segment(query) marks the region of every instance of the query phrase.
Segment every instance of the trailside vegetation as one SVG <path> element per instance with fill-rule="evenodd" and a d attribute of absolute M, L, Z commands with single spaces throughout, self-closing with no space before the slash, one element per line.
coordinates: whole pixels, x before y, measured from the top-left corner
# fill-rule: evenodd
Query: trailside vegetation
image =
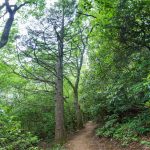
<path fill-rule="evenodd" d="M 150 102 L 150 62 L 149 33 L 149 18 L 148 1 L 131 0 L 120 0 L 108 2 L 108 1 L 96 1 L 87 3 L 87 6 L 84 10 L 87 14 L 95 16 L 90 19 L 90 23 L 94 26 L 90 42 L 89 55 L 89 69 L 85 71 L 85 74 L 82 81 L 82 92 L 81 98 L 86 115 L 92 119 L 96 119 L 100 124 L 100 128 L 97 129 L 97 135 L 99 136 L 112 137 L 123 142 L 124 145 L 132 141 L 140 141 L 140 137 L 148 135 L 150 130 L 149 126 L 150 124 L 149 120 L 150 114 L 149 104 Z M 84 2 L 81 3 L 85 6 Z M 90 106 L 90 109 L 86 108 Z"/>

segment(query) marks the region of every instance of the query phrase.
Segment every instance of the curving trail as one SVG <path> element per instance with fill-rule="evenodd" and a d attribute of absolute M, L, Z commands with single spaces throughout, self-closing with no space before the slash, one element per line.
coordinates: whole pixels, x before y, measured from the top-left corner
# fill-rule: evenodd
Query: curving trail
<path fill-rule="evenodd" d="M 85 128 L 79 131 L 67 142 L 65 146 L 66 150 L 150 150 L 150 148 L 149 147 L 141 146 L 140 144 L 134 143 L 133 143 L 127 147 L 122 147 L 119 143 L 114 141 L 114 140 L 106 138 L 96 138 L 94 131 L 95 131 L 96 125 L 91 121 L 89 121 L 85 126 Z"/>
<path fill-rule="evenodd" d="M 89 121 L 91 122 L 89 122 L 86 124 L 84 129 L 80 130 L 81 131 L 70 140 L 68 142 L 66 145 L 67 150 L 103 150 L 99 148 L 98 149 L 98 145 L 96 141 L 95 140 L 94 134 L 94 130 L 96 126 L 93 122 Z"/>

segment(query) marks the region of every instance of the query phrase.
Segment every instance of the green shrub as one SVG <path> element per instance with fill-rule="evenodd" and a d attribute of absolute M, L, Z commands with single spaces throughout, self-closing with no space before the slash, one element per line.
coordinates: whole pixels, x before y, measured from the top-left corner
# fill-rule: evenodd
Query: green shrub
<path fill-rule="evenodd" d="M 127 122 L 129 123 L 120 124 L 115 130 L 114 135 L 113 133 L 113 138 L 114 138 L 118 140 L 122 140 L 121 141 L 123 145 L 127 145 L 129 143 L 133 141 L 137 141 L 138 140 L 138 136 L 134 129 L 135 125 L 134 122 Z"/>
<path fill-rule="evenodd" d="M 133 118 L 133 117 L 124 118 L 124 119 L 121 124 L 120 122 L 119 124 L 117 115 L 113 115 L 107 118 L 107 119 L 103 127 L 97 129 L 97 134 L 98 136 L 111 137 L 115 138 L 117 140 L 121 141 L 123 145 L 126 145 L 131 142 L 140 140 L 140 136 L 144 135 L 150 132 L 150 117 L 149 112 L 148 110 L 144 112 Z"/>
<path fill-rule="evenodd" d="M 64 113 L 65 119 L 65 127 L 67 132 L 69 133 L 74 132 L 77 128 L 76 123 L 75 108 L 74 108 L 72 103 L 68 103 L 66 104 L 65 105 Z"/>
<path fill-rule="evenodd" d="M 54 137 L 54 133 L 55 129 L 54 128 L 55 124 L 54 117 L 54 102 L 52 99 L 52 95 L 50 98 L 47 94 L 38 92 L 38 95 L 27 95 L 29 96 L 25 99 L 24 100 L 23 98 L 21 103 L 17 103 L 15 108 L 12 111 L 12 112 L 16 117 L 17 115 L 16 119 L 21 122 L 21 124 L 22 128 L 28 131 L 37 136 L 41 139 L 48 140 L 46 139 L 51 139 Z"/>
<path fill-rule="evenodd" d="M 117 121 L 117 115 L 113 115 L 107 118 L 108 119 L 105 123 L 104 126 L 98 129 L 97 130 L 97 135 L 100 136 L 108 137 L 112 137 L 115 131 L 118 124 Z"/>
<path fill-rule="evenodd" d="M 64 146 L 63 146 L 59 144 L 54 146 L 52 146 L 54 147 L 49 150 L 65 150 Z"/>
<path fill-rule="evenodd" d="M 21 127 L 20 122 L 16 121 L 14 121 L 14 117 L 9 115 L 5 112 L 5 108 L 0 110 L 0 149 L 3 150 L 37 150 L 38 148 L 36 146 L 38 142 L 38 141 L 37 137 L 32 135 L 30 132 L 26 132 L 21 129 Z"/>
<path fill-rule="evenodd" d="M 143 145 L 150 147 L 150 142 L 148 141 L 141 141 L 140 143 Z"/>

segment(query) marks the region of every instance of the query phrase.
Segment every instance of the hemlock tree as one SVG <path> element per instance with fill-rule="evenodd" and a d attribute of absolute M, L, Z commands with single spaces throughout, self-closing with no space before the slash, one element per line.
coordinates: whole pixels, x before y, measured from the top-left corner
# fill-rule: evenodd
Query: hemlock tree
<path fill-rule="evenodd" d="M 65 77 L 64 77 L 72 88 L 73 92 L 74 101 L 74 105 L 76 114 L 76 121 L 77 129 L 79 129 L 83 127 L 83 123 L 81 110 L 79 102 L 79 86 L 81 75 L 81 71 L 84 61 L 84 56 L 88 46 L 88 38 L 90 29 L 87 24 L 84 23 L 81 19 L 77 17 L 75 22 L 72 28 L 71 29 L 70 37 L 71 39 L 69 44 L 71 45 L 67 48 L 69 48 L 71 53 L 70 59 L 71 58 L 69 63 L 65 65 L 66 67 Z"/>
<path fill-rule="evenodd" d="M 55 138 L 56 142 L 60 143 L 64 141 L 65 137 L 64 116 L 64 103 L 63 88 L 64 68 L 64 64 L 67 59 L 68 53 L 71 53 L 67 50 L 68 42 L 64 40 L 68 36 L 65 27 L 69 24 L 74 20 L 75 1 L 69 0 L 61 0 L 57 3 L 55 3 L 54 8 L 50 8 L 49 10 L 45 10 L 48 15 L 37 19 L 34 28 L 29 28 L 28 31 L 29 36 L 22 37 L 22 41 L 18 47 L 18 55 L 19 61 L 23 70 L 19 74 L 24 77 L 48 84 L 55 89 Z"/>

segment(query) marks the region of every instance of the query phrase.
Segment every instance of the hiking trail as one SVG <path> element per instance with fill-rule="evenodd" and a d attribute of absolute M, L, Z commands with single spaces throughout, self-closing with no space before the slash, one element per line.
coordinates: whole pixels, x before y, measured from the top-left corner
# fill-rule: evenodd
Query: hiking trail
<path fill-rule="evenodd" d="M 122 147 L 119 143 L 110 139 L 104 138 L 97 138 L 95 135 L 95 129 L 97 125 L 94 122 L 90 121 L 89 122 L 85 124 L 85 128 L 80 130 L 69 140 L 68 141 L 65 145 L 66 150 L 150 150 L 150 148 L 146 147 L 140 147 L 142 146 L 136 143 L 131 144 L 131 145 L 126 147 Z"/>
<path fill-rule="evenodd" d="M 79 131 L 78 132 L 71 140 L 70 139 L 66 145 L 67 150 L 98 150 L 98 145 L 94 139 L 94 130 L 96 127 L 96 125 L 91 121 L 89 121 L 85 126 L 85 128 Z"/>

